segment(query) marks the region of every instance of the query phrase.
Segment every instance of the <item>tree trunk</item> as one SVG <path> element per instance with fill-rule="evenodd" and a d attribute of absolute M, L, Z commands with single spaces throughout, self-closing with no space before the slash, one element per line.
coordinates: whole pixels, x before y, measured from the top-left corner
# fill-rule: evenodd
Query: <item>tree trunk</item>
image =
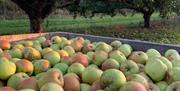
<path fill-rule="evenodd" d="M 145 11 L 143 18 L 144 16 L 144 26 L 145 28 L 149 28 L 150 26 L 150 20 L 152 13 L 146 12 Z"/>
<path fill-rule="evenodd" d="M 39 18 L 34 19 L 30 18 L 29 21 L 30 19 L 30 33 L 41 33 L 43 30 L 43 25 L 42 27 L 43 19 Z"/>

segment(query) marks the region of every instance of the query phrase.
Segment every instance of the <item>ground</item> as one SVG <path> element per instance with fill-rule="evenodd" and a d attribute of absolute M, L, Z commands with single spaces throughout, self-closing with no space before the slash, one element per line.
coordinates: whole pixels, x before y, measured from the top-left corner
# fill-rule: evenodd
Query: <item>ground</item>
<path fill-rule="evenodd" d="M 44 26 L 45 32 L 57 32 L 55 31 L 71 32 L 80 33 L 97 35 L 106 36 L 117 37 L 129 39 L 133 39 L 140 40 L 156 42 L 161 43 L 167 43 L 180 45 L 180 18 L 178 17 L 172 17 L 169 19 L 163 19 L 163 20 L 157 15 L 159 14 L 154 14 L 151 19 L 152 21 L 152 25 L 150 29 L 146 29 L 142 27 L 143 23 L 143 19 L 141 14 L 137 14 L 133 16 L 129 15 L 125 17 L 123 16 L 116 16 L 112 18 L 108 16 L 106 16 L 103 18 L 95 17 L 92 19 L 78 18 L 74 20 L 72 18 L 58 19 L 53 18 L 49 18 L 44 22 Z M 27 19 L 21 19 L 17 20 L 4 20 L 0 21 L 0 35 L 15 34 L 21 34 L 28 33 L 29 27 L 29 23 Z"/>

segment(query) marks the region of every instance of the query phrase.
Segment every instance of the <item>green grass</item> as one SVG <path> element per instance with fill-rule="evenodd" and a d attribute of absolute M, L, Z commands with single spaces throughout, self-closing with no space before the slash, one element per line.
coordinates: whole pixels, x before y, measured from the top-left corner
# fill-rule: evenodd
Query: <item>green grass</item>
<path fill-rule="evenodd" d="M 81 17 L 76 19 L 68 18 L 61 19 L 57 18 L 49 18 L 45 20 L 44 25 L 45 32 L 55 32 L 59 31 L 66 32 L 70 32 L 86 34 L 99 35 L 103 36 L 118 37 L 122 38 L 140 40 L 156 42 L 160 43 L 164 43 L 175 44 L 180 45 L 180 18 L 178 17 L 174 19 L 173 18 L 168 20 L 161 20 L 158 16 L 158 14 L 154 14 L 151 19 L 152 19 L 152 27 L 149 29 L 142 28 L 143 20 L 142 15 L 138 14 L 135 14 L 137 15 L 124 17 L 125 16 L 116 16 L 112 18 L 108 16 L 107 16 L 102 19 L 98 17 L 94 17 L 93 19 L 86 19 Z M 11 34 L 21 34 L 28 33 L 29 27 L 29 21 L 26 19 L 23 19 L 19 20 L 6 20 L 0 21 L 0 35 Z"/>
<path fill-rule="evenodd" d="M 71 18 L 60 19 L 58 18 L 49 18 L 45 20 L 43 25 L 47 32 L 48 31 L 55 31 L 65 29 L 74 29 L 72 28 L 85 29 L 95 27 L 109 27 L 113 25 L 123 24 L 124 25 L 131 25 L 138 24 L 138 23 L 143 21 L 142 15 L 141 14 L 137 14 L 133 16 L 129 16 L 131 15 L 125 17 L 123 16 L 116 16 L 112 18 L 108 16 L 103 17 L 105 18 L 94 17 L 91 19 L 82 18 L 82 17 L 75 19 L 75 20 Z M 26 19 L 22 19 L 20 20 L 4 20 L 0 21 L 0 33 L 1 35 L 6 34 L 21 34 L 28 33 L 29 27 L 29 21 Z M 158 14 L 154 14 L 152 18 L 153 20 L 155 19 L 159 19 Z"/>

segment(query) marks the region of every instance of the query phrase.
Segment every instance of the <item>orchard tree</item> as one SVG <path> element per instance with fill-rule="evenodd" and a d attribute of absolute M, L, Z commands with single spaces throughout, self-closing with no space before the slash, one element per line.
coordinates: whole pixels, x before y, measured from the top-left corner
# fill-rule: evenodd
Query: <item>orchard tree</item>
<path fill-rule="evenodd" d="M 28 16 L 30 23 L 30 33 L 38 33 L 43 31 L 43 29 L 42 24 L 45 18 L 54 11 L 56 11 L 54 10 L 58 7 L 61 8 L 65 7 L 75 1 L 71 0 L 10 0 L 12 1 L 20 7 Z"/>

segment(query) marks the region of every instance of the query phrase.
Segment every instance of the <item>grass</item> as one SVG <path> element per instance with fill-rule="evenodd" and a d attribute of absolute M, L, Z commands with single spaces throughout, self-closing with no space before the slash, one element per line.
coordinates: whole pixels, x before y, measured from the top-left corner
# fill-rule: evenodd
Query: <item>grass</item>
<path fill-rule="evenodd" d="M 71 29 L 75 28 L 82 29 L 90 29 L 96 27 L 109 27 L 113 25 L 123 24 L 124 25 L 132 25 L 137 24 L 142 21 L 143 21 L 142 15 L 141 14 L 137 14 L 133 16 L 129 16 L 131 15 L 125 17 L 123 16 L 116 16 L 112 18 L 108 16 L 106 16 L 103 18 L 95 17 L 91 19 L 82 18 L 82 17 L 75 19 L 75 20 L 71 18 L 60 19 L 58 18 L 49 18 L 45 20 L 44 24 L 43 24 L 45 29 L 49 32 L 50 31 L 55 31 L 65 29 Z M 0 33 L 1 35 L 6 34 L 21 34 L 28 33 L 29 29 L 29 21 L 26 19 L 21 19 L 19 20 L 4 20 L 0 21 Z M 154 14 L 152 18 L 153 19 L 159 19 L 158 14 Z"/>
<path fill-rule="evenodd" d="M 152 17 L 152 26 L 150 29 L 146 29 L 141 27 L 143 23 L 142 22 L 143 20 L 142 15 L 138 14 L 135 14 L 137 15 L 124 17 L 125 16 L 117 16 L 112 18 L 107 16 L 102 19 L 98 17 L 95 17 L 92 19 L 78 18 L 74 20 L 71 18 L 60 19 L 52 18 L 48 18 L 44 23 L 44 28 L 47 30 L 44 32 L 58 32 L 56 31 L 70 32 L 88 34 L 105 36 L 116 37 L 139 40 L 149 41 L 161 43 L 166 43 L 180 45 L 180 18 L 172 18 L 168 20 L 161 20 L 158 16 L 158 14 L 154 14 Z M 9 34 L 21 34 L 28 33 L 29 28 L 29 24 L 28 20 L 24 19 L 20 20 L 10 20 L 0 21 L 0 35 Z"/>

